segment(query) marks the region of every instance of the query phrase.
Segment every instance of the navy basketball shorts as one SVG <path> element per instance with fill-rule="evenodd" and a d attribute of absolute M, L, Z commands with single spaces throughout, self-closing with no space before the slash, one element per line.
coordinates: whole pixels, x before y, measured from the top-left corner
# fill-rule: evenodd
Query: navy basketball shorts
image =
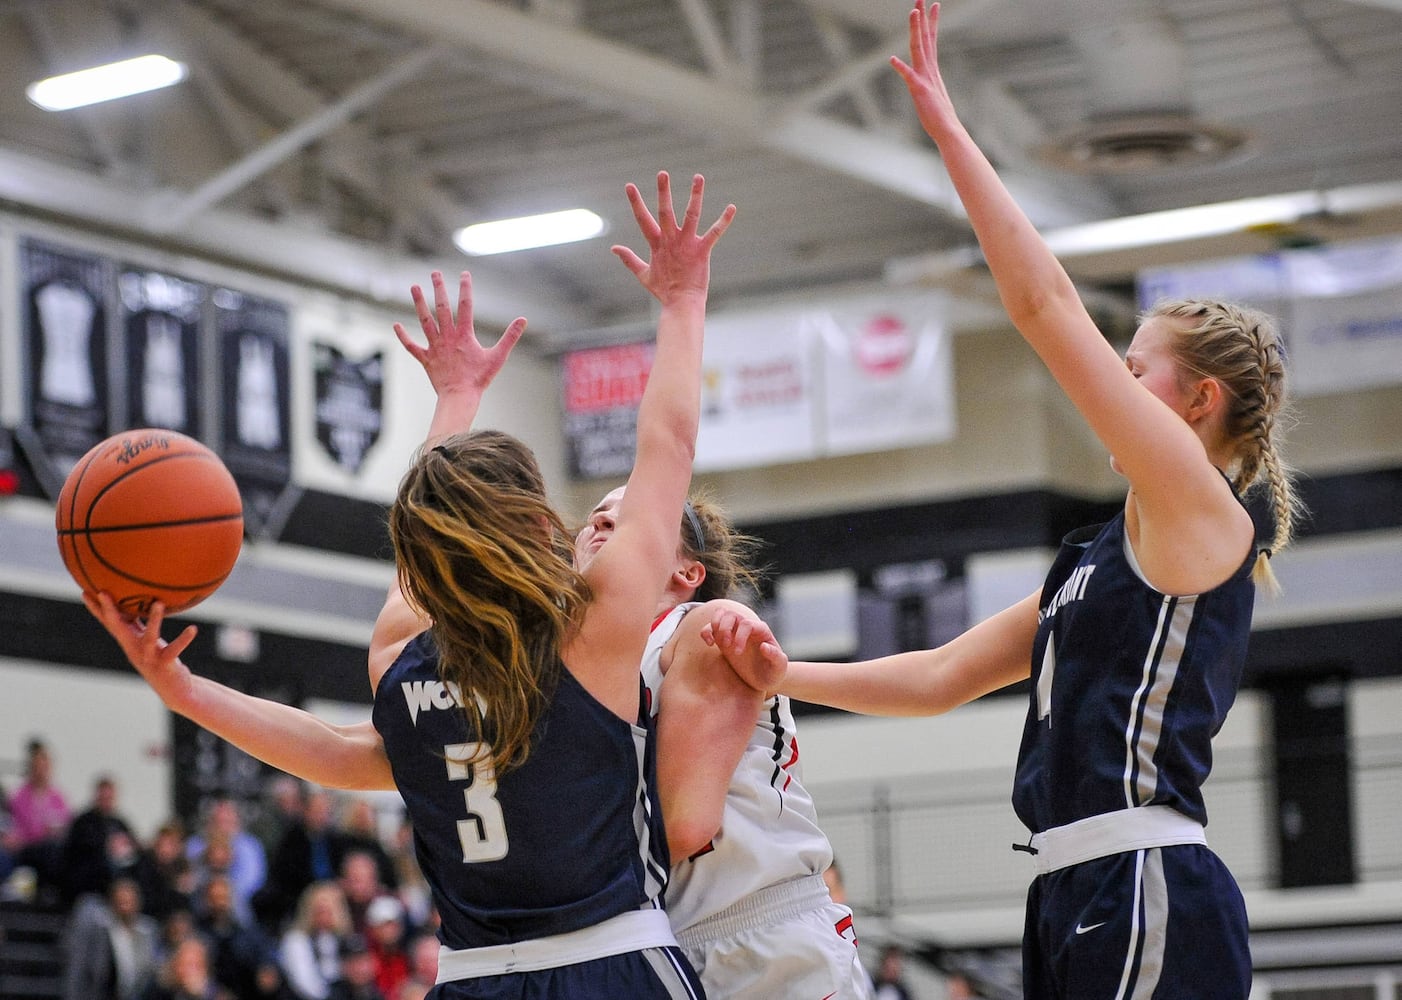
<path fill-rule="evenodd" d="M 1023 943 L 1024 998 L 1034 1000 L 1247 1000 L 1252 972 L 1246 911 L 1240 890 L 1223 863 L 1204 845 L 1178 845 L 1127 852 L 1086 862 L 1038 876 L 1029 891 Z"/>
<path fill-rule="evenodd" d="M 665 947 L 625 953 L 543 970 L 489 976 L 438 984 L 428 995 L 427 1000 L 618 1000 L 623 997 L 644 1000 L 704 1000 L 705 996 L 700 981 L 678 947 Z"/>

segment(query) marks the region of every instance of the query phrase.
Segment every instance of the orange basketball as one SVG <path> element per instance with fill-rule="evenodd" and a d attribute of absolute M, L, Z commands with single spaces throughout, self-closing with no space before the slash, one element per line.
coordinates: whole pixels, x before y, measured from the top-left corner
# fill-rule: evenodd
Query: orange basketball
<path fill-rule="evenodd" d="M 219 457 L 201 442 L 182 434 L 164 429 L 137 429 L 114 435 L 91 449 L 72 469 L 59 496 L 56 513 L 58 544 L 65 566 L 85 593 L 110 592 L 120 609 L 131 616 L 146 616 L 155 600 L 165 603 L 168 613 L 189 609 L 212 594 L 231 573 L 241 548 L 243 533 L 242 501 L 234 479 Z"/>

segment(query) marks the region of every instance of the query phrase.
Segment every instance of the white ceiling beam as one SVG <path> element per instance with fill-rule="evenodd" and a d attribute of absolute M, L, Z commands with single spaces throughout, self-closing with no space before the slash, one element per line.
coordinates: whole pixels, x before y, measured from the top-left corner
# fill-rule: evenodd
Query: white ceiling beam
<path fill-rule="evenodd" d="M 190 83 L 207 108 L 213 120 L 236 152 L 247 154 L 258 146 L 259 140 L 253 116 L 237 102 L 214 74 L 203 67 L 192 67 Z M 282 212 L 290 211 L 294 200 L 287 185 L 273 178 L 265 178 L 262 186 L 269 199 Z"/>
<path fill-rule="evenodd" d="M 699 47 L 706 64 L 712 75 L 722 77 L 730 74 L 734 62 L 718 25 L 710 10 L 702 0 L 676 0 Z"/>
<path fill-rule="evenodd" d="M 889 57 L 898 50 L 886 44 L 879 45 L 862 55 L 853 57 L 839 34 L 832 29 L 831 18 L 820 18 L 820 33 L 826 49 L 846 62 L 837 72 L 816 86 L 792 98 L 786 106 L 790 112 L 817 110 L 836 96 L 850 92 L 854 97 L 864 92 L 869 96 L 868 86 L 873 76 L 880 72 L 890 72 Z M 821 24 L 827 24 L 826 30 Z"/>
<path fill-rule="evenodd" d="M 416 51 L 394 64 L 385 71 L 308 117 L 208 180 L 161 213 L 152 226 L 158 231 L 171 232 L 183 227 L 202 212 L 218 203 L 328 133 L 342 126 L 352 117 L 408 81 L 420 75 L 442 55 L 438 49 Z"/>
<path fill-rule="evenodd" d="M 965 215 L 932 147 L 918 146 L 811 114 L 797 113 L 776 121 L 768 104 L 752 94 L 676 64 L 596 36 L 550 24 L 487 0 L 323 0 L 324 5 L 395 27 L 411 35 L 484 52 L 561 81 L 595 101 L 612 101 L 620 112 L 669 119 L 675 127 L 740 138 L 912 198 L 960 219 Z M 1035 220 L 1068 213 L 1065 204 L 1043 205 L 1036 191 L 1023 194 L 1023 205 Z M 1009 178 L 1009 187 L 1017 187 L 1016 178 Z"/>
<path fill-rule="evenodd" d="M 287 279 L 329 286 L 411 313 L 408 294 L 410 284 L 425 284 L 432 269 L 454 274 L 464 266 L 461 258 L 430 259 L 394 253 L 379 245 L 304 228 L 286 220 L 274 222 L 218 208 L 205 212 L 197 223 L 174 239 L 149 227 L 155 199 L 146 188 L 105 179 L 48 161 L 0 149 L 0 199 L 27 205 L 58 216 L 108 228 L 139 241 L 146 238 L 156 250 L 241 263 L 253 271 L 286 275 Z M 518 265 L 477 259 L 473 263 L 475 312 L 484 323 L 504 324 L 521 314 L 543 333 L 579 326 L 579 308 L 552 295 Z"/>
<path fill-rule="evenodd" d="M 889 54 L 881 50 L 886 46 L 880 46 L 859 61 L 854 55 L 852 43 L 844 26 L 837 19 L 822 11 L 816 11 L 814 17 L 820 41 L 825 51 L 843 68 L 826 83 L 798 97 L 799 101 L 807 101 L 806 110 L 816 110 L 830 97 L 843 92 L 851 99 L 863 123 L 870 128 L 879 128 L 887 123 L 887 116 L 871 85 L 871 79 L 877 71 L 877 66 L 886 67 Z M 824 89 L 832 89 L 831 93 L 825 96 Z"/>
<path fill-rule="evenodd" d="M 903 28 L 914 3 L 909 0 L 803 0 L 808 7 L 827 12 L 849 23 L 883 32 Z M 982 18 L 991 15 L 993 9 L 1007 5 L 1008 0 L 946 0 L 941 4 L 940 19 L 941 38 L 947 38 L 967 25 L 976 23 Z M 1025 9 L 1019 6 L 1015 10 L 1015 16 L 1026 16 Z"/>
<path fill-rule="evenodd" d="M 171 19 L 182 35 L 199 39 L 200 48 L 218 68 L 221 75 L 230 80 L 266 113 L 281 115 L 279 122 L 311 118 L 325 108 L 326 98 L 253 45 L 187 2 L 173 2 L 170 6 Z M 337 179 L 379 201 L 389 201 L 399 214 L 419 220 L 426 219 L 438 226 L 450 226 L 452 221 L 466 216 L 471 208 L 444 193 L 425 172 L 409 169 L 396 172 L 394 185 L 388 187 L 376 166 L 382 158 L 383 144 L 367 129 L 351 121 L 335 135 L 336 141 L 327 144 L 324 164 Z"/>

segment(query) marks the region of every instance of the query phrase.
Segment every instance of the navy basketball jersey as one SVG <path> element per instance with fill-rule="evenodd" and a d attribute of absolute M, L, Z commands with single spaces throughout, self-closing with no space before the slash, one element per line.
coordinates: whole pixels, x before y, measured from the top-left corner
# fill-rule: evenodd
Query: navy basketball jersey
<path fill-rule="evenodd" d="M 1213 766 L 1211 744 L 1234 700 L 1245 661 L 1254 597 L 1250 574 L 1254 550 L 1229 580 L 1207 593 L 1178 597 L 1161 594 L 1144 582 L 1129 550 L 1123 512 L 1107 524 L 1074 531 L 1064 539 L 1042 589 L 1031 673 L 1031 699 L 1016 771 L 1013 805 L 1020 819 L 1034 834 L 1097 814 L 1146 805 L 1167 805 L 1205 825 L 1206 815 L 1200 788 Z"/>
<path fill-rule="evenodd" d="M 378 683 L 372 721 L 382 738 L 414 831 L 416 852 L 442 920 L 440 940 L 452 950 L 513 943 L 583 929 L 630 910 L 660 907 L 669 867 L 655 788 L 653 749 L 644 712 L 633 726 L 601 705 L 562 667 L 556 689 L 537 725 L 526 762 L 497 780 L 488 762 L 468 764 L 475 738 L 452 693 L 439 678 L 436 646 L 429 631 L 413 639 Z"/>

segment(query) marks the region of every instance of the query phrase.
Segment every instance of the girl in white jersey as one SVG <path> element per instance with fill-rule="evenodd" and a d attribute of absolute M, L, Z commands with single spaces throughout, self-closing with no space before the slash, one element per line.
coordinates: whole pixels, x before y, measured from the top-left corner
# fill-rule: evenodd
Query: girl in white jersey
<path fill-rule="evenodd" d="M 859 962 L 851 909 L 832 901 L 822 875 L 832 862 L 832 851 L 802 781 L 796 728 L 787 696 L 756 694 L 745 715 L 741 698 L 716 696 L 744 670 L 716 659 L 717 646 L 731 663 L 741 663 L 750 628 L 763 628 L 750 609 L 725 597 L 755 579 L 746 563 L 752 540 L 735 532 L 720 507 L 697 497 L 684 507 L 675 561 L 642 662 L 642 672 L 658 722 L 658 782 L 673 868 L 665 904 L 679 943 L 698 972 L 709 997 L 754 1000 L 864 1000 L 871 996 L 870 980 Z M 619 487 L 598 503 L 576 540 L 576 562 L 583 566 L 608 539 L 624 490 Z M 772 689 L 750 670 L 750 684 Z"/>

